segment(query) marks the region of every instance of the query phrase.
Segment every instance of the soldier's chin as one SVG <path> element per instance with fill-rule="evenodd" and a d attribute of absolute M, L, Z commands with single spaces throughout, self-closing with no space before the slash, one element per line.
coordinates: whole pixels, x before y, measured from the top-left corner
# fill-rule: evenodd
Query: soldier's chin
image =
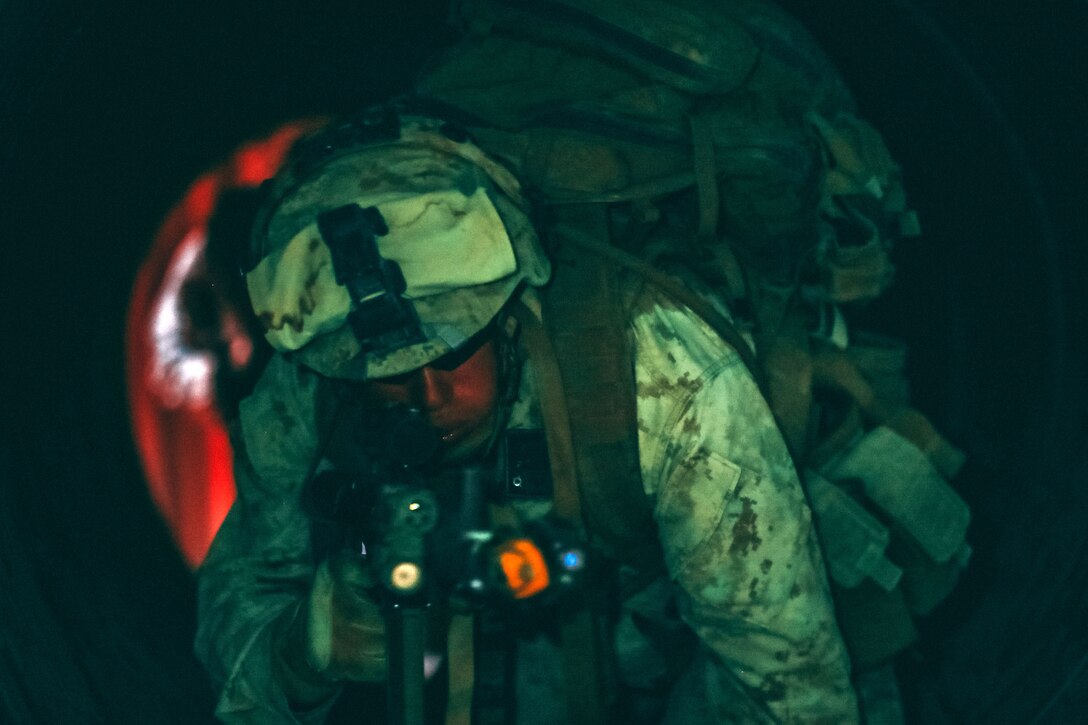
<path fill-rule="evenodd" d="M 489 420 L 451 442 L 443 444 L 440 454 L 439 460 L 444 463 L 454 463 L 466 461 L 486 453 L 486 445 L 491 438 L 492 421 Z"/>

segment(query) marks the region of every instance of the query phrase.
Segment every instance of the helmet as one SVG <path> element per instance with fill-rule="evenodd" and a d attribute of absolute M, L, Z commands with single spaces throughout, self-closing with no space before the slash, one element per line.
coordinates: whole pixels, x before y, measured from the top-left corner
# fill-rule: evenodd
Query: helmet
<path fill-rule="evenodd" d="M 251 302 L 272 346 L 325 376 L 358 380 L 396 375 L 422 366 L 456 349 L 486 327 L 520 288 L 545 284 L 551 267 L 533 228 L 519 182 L 505 167 L 485 154 L 459 128 L 437 119 L 401 114 L 395 106 L 382 106 L 328 127 L 296 144 L 283 170 L 269 184 L 267 197 L 252 232 L 246 279 Z"/>

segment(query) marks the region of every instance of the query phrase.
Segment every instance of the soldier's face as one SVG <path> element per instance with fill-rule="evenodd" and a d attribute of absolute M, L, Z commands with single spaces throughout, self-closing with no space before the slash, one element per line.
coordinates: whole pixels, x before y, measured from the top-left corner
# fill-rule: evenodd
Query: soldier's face
<path fill-rule="evenodd" d="M 490 337 L 440 359 L 424 367 L 401 375 L 371 380 L 364 384 L 367 397 L 376 405 L 397 404 L 406 405 L 420 410 L 429 423 L 440 431 L 447 452 L 473 449 L 486 440 L 490 433 L 497 396 L 497 359 L 495 341 Z"/>

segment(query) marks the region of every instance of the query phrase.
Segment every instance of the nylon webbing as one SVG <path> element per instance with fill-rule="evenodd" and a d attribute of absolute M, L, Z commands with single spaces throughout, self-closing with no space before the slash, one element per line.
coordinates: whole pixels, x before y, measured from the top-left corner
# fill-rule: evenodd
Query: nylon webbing
<path fill-rule="evenodd" d="M 758 357 L 762 362 L 761 369 L 765 371 L 768 399 L 795 463 L 803 468 L 812 443 L 811 434 L 815 429 L 812 418 L 813 407 L 813 363 L 803 310 L 795 306 L 788 306 L 772 333 L 756 334 Z"/>
<path fill-rule="evenodd" d="M 581 505 L 576 477 L 575 455 L 570 426 L 570 419 L 555 353 L 540 321 L 532 311 L 520 301 L 511 306 L 511 313 L 518 322 L 531 359 L 539 393 L 541 412 L 544 422 L 553 482 L 553 497 L 555 513 L 582 531 Z"/>
<path fill-rule="evenodd" d="M 582 248 L 566 244 L 555 252 L 556 272 L 543 298 L 543 323 L 553 347 L 569 415 L 583 520 L 591 541 L 616 561 L 643 564 L 656 545 L 652 511 L 643 489 L 638 456 L 636 394 L 633 359 L 620 276 L 623 268 L 598 255 L 585 252 Z M 600 236 L 608 233 L 604 207 L 593 206 L 562 210 L 563 217 Z"/>
<path fill-rule="evenodd" d="M 693 162 L 699 211 L 699 221 L 696 235 L 699 240 L 715 238 L 719 213 L 719 193 L 717 179 L 717 172 L 712 130 L 705 116 L 693 115 L 688 116 L 692 145 Z"/>
<path fill-rule="evenodd" d="M 702 319 L 728 344 L 735 350 L 766 396 L 766 386 L 763 373 L 750 346 L 732 322 L 701 297 L 682 286 L 679 281 L 637 258 L 605 242 L 601 242 L 568 225 L 558 223 L 554 230 L 569 241 L 640 275 L 651 282 L 676 301 L 687 307 Z"/>
<path fill-rule="evenodd" d="M 964 454 L 939 434 L 925 416 L 910 406 L 888 402 L 879 397 L 873 387 L 843 351 L 825 346 L 813 356 L 813 370 L 816 382 L 838 389 L 850 396 L 862 411 L 870 420 L 886 426 L 911 442 L 926 454 L 934 466 L 946 479 L 951 480 L 958 472 L 964 461 Z"/>
<path fill-rule="evenodd" d="M 541 322 L 531 310 L 518 301 L 510 311 L 519 323 L 533 366 L 548 446 L 553 480 L 553 498 L 555 513 L 580 530 L 584 530 L 569 415 L 555 352 Z M 591 607 L 583 607 L 561 624 L 561 654 L 569 722 L 573 725 L 601 725 L 608 722 L 605 691 L 606 685 L 602 668 L 605 657 L 599 621 Z"/>

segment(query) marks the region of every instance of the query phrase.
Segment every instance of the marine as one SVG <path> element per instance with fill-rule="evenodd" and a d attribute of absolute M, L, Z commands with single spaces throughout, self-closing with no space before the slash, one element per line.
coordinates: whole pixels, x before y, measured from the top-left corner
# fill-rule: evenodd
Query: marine
<path fill-rule="evenodd" d="M 381 681 L 387 668 L 382 619 L 363 569 L 341 552 L 315 557 L 314 524 L 302 500 L 315 475 L 331 467 L 329 398 L 348 385 L 362 411 L 378 417 L 401 407 L 417 412 L 438 434 L 440 469 L 475 461 L 491 465 L 511 431 L 545 431 L 555 489 L 566 472 L 556 469 L 557 433 L 546 431 L 558 402 L 543 371 L 556 364 L 540 351 L 551 280 L 567 273 L 544 252 L 517 177 L 444 121 L 386 108 L 332 127 L 299 148 L 274 183 L 255 230 L 248 284 L 253 305 L 278 353 L 241 409 L 234 435 L 239 496 L 200 571 L 200 624 L 196 649 L 221 689 L 217 715 L 225 722 L 321 722 L 344 681 Z M 854 722 L 858 718 L 856 697 L 811 514 L 788 448 L 749 367 L 707 322 L 667 292 L 633 273 L 620 276 L 629 359 L 636 388 L 638 474 L 665 568 L 648 582 L 616 568 L 630 586 L 608 612 L 617 695 L 606 700 L 606 712 L 625 706 L 644 722 Z M 519 632 L 516 722 L 586 722 L 561 675 L 563 655 L 553 631 Z M 466 717 L 473 699 L 462 692 L 466 640 L 454 617 L 446 635 L 450 718 Z M 571 506 L 554 496 L 496 501 L 497 514 L 521 526 Z M 344 250 L 363 245 L 362 260 Z"/>
<path fill-rule="evenodd" d="M 273 182 L 253 232 L 246 276 L 252 303 L 277 354 L 241 411 L 234 432 L 239 497 L 200 573 L 201 611 L 197 650 L 222 690 L 218 714 L 226 722 L 321 722 L 345 682 L 391 683 L 382 589 L 357 554 L 329 548 L 310 493 L 331 472 L 349 473 L 360 489 L 381 488 L 381 448 L 399 451 L 445 509 L 468 469 L 483 470 L 489 492 L 486 537 L 545 530 L 583 547 L 591 568 L 580 594 L 547 593 L 499 608 L 499 619 L 447 603 L 464 593 L 432 590 L 427 655 L 446 706 L 427 715 L 448 722 L 855 722 L 903 722 L 891 662 L 918 637 L 913 623 L 947 596 L 968 558 L 968 509 L 949 486 L 964 458 L 909 402 L 901 345 L 848 324 L 849 308 L 879 296 L 893 280 L 892 246 L 919 232 L 894 161 L 877 132 L 861 119 L 843 82 L 803 29 L 769 2 L 745 0 L 718 6 L 686 0 L 625 3 L 562 0 L 546 5 L 470 0 L 454 4 L 466 37 L 429 63 L 412 96 L 341 120 L 298 144 Z M 420 419 L 430 434 L 403 440 L 388 436 L 406 420 Z M 505 571 L 511 586 L 527 584 L 532 567 L 524 560 Z"/>

